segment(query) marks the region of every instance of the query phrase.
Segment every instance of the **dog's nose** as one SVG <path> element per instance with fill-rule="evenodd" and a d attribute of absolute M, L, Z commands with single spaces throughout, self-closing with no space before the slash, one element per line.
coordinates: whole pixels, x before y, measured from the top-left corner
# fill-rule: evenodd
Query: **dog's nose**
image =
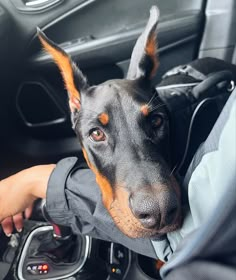
<path fill-rule="evenodd" d="M 151 228 L 159 227 L 161 219 L 160 211 L 158 201 L 154 197 L 140 194 L 135 194 L 137 195 L 132 195 L 130 198 L 130 206 L 131 210 L 136 218 L 139 220 L 144 228 L 153 229 Z"/>
<path fill-rule="evenodd" d="M 163 226 L 168 225 L 172 223 L 176 217 L 178 205 L 176 197 L 173 193 L 166 192 L 162 192 L 157 195 L 153 194 L 146 194 L 140 193 L 130 196 L 130 206 L 131 210 L 136 218 L 140 221 L 143 227 L 148 229 L 159 228 Z"/>
<path fill-rule="evenodd" d="M 174 192 L 170 191 L 163 191 L 157 196 L 160 209 L 162 218 L 161 222 L 162 226 L 167 225 L 169 225 L 174 222 L 175 219 L 178 211 L 178 200 Z"/>

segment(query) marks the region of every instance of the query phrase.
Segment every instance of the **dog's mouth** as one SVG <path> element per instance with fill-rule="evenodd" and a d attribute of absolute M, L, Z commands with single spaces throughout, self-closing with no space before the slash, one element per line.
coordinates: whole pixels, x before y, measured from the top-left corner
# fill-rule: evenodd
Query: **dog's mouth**
<path fill-rule="evenodd" d="M 117 227 L 127 236 L 131 238 L 157 238 L 166 234 L 166 233 L 174 231 L 180 228 L 182 222 L 181 213 L 181 208 L 179 203 L 174 212 L 172 210 L 171 216 L 171 220 L 165 220 L 161 219 L 155 223 L 151 226 L 146 226 L 142 223 L 142 219 L 138 219 L 133 213 L 128 203 L 128 193 L 124 191 L 120 191 L 116 195 L 116 197 L 111 204 L 108 210 Z"/>

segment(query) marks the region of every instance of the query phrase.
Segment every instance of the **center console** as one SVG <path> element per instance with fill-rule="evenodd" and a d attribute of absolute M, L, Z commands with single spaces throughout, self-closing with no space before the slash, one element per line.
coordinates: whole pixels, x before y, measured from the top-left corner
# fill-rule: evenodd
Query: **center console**
<path fill-rule="evenodd" d="M 10 270 L 4 279 L 0 276 L 0 280 L 57 280 L 61 279 L 68 280 L 98 280 L 137 280 L 160 279 L 159 272 L 156 260 L 136 254 L 120 244 L 99 240 L 83 235 L 74 235 L 69 228 L 53 224 L 41 208 L 36 207 L 37 216 L 33 215 L 31 220 L 25 221 L 24 230 L 20 233 L 13 234 L 11 238 L 6 238 L 0 230 L 0 243 L 3 239 L 5 245 L 0 252 L 0 265 L 2 259 Z"/>

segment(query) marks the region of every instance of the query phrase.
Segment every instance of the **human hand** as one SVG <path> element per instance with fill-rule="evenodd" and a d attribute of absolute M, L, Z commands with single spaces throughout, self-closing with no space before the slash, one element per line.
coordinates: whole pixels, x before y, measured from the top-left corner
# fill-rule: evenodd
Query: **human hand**
<path fill-rule="evenodd" d="M 14 227 L 19 232 L 21 232 L 23 227 L 24 219 L 29 219 L 32 213 L 33 207 L 33 205 L 29 206 L 31 207 L 26 208 L 26 210 L 11 217 L 8 217 L 6 218 L 1 222 L 2 228 L 6 236 L 10 237 L 13 231 Z"/>
<path fill-rule="evenodd" d="M 47 183 L 52 172 L 56 165 L 41 165 L 26 169 L 1 181 L 0 182 L 0 223 L 2 224 L 4 232 L 9 236 L 12 232 L 13 228 L 13 224 L 19 232 L 23 226 L 23 217 L 22 212 L 26 211 L 25 212 L 26 218 L 30 216 L 32 209 L 33 202 L 38 198 L 46 198 Z"/>

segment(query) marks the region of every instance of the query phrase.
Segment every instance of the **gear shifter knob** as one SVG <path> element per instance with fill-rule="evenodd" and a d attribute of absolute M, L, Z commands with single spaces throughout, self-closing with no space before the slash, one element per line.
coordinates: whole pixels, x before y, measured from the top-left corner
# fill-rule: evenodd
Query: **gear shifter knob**
<path fill-rule="evenodd" d="M 58 240 L 68 240 L 72 235 L 72 233 L 71 228 L 55 224 L 52 224 L 54 233 L 53 234 L 54 238 L 56 238 Z"/>
<path fill-rule="evenodd" d="M 34 203 L 33 209 L 30 219 L 34 221 L 37 221 L 42 222 L 49 221 L 45 218 L 42 208 L 43 208 L 43 204 L 47 203 L 46 202 L 46 201 L 41 199 L 37 199 Z"/>
<path fill-rule="evenodd" d="M 68 227 L 60 225 L 55 224 L 51 219 L 47 212 L 46 207 L 46 201 L 44 198 L 41 203 L 41 212 L 45 220 L 49 222 L 53 227 L 53 235 L 57 240 L 61 240 L 61 241 L 69 239 L 72 235 L 72 231 L 70 227 Z"/>

